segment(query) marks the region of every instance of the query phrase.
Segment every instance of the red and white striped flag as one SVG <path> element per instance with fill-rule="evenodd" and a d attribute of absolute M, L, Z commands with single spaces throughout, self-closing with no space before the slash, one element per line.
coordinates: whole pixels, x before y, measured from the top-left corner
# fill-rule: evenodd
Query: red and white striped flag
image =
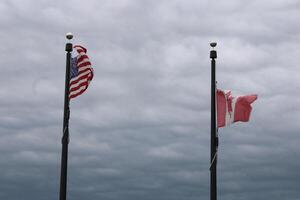
<path fill-rule="evenodd" d="M 246 122 L 249 121 L 250 116 L 252 108 L 251 105 L 257 98 L 257 95 L 253 95 L 239 96 L 234 97 L 231 95 L 231 91 L 224 91 L 217 89 L 217 117 L 218 127 L 223 127 L 231 124 L 238 121 Z"/>
<path fill-rule="evenodd" d="M 77 52 L 79 54 L 75 57 L 71 58 L 70 80 L 70 84 L 69 99 L 74 98 L 83 93 L 88 87 L 90 82 L 93 78 L 93 69 L 90 62 L 89 58 L 86 53 L 88 51 L 83 47 L 75 44 L 74 48 Z"/>

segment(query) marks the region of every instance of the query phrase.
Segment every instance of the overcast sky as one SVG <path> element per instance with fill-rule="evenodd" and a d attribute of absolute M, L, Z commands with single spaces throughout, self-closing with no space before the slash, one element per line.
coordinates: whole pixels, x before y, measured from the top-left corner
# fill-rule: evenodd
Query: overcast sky
<path fill-rule="evenodd" d="M 238 123 L 219 130 L 220 140 L 218 167 L 218 197 L 223 200 L 300 200 L 300 163 L 299 159 L 300 145 L 299 121 L 300 115 L 300 69 L 300 2 L 296 0 L 243 1 L 237 0 L 218 1 L 200 0 L 151 0 L 92 0 L 88 1 L 20 0 L 1 0 L 0 5 L 0 42 L 0 82 L 1 86 L 0 95 L 0 199 L 11 200 L 58 200 L 59 186 L 63 109 L 65 66 L 65 33 L 74 32 L 73 44 L 85 45 L 94 68 L 94 78 L 87 92 L 71 101 L 68 189 L 68 199 L 77 200 L 190 200 L 209 199 L 210 119 L 210 63 L 209 54 L 211 41 L 218 41 L 217 75 L 218 87 L 242 94 L 258 94 L 259 98 L 254 104 L 250 123 Z"/>

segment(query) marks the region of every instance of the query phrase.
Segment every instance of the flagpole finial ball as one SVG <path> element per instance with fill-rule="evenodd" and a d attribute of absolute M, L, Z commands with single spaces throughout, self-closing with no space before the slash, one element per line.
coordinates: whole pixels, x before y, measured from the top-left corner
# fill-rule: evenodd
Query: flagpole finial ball
<path fill-rule="evenodd" d="M 210 46 L 214 48 L 215 46 L 216 48 L 217 44 L 216 42 L 212 42 L 211 41 Z"/>
<path fill-rule="evenodd" d="M 73 38 L 73 34 L 70 32 L 69 31 L 66 35 L 66 37 L 69 41 L 70 40 Z"/>

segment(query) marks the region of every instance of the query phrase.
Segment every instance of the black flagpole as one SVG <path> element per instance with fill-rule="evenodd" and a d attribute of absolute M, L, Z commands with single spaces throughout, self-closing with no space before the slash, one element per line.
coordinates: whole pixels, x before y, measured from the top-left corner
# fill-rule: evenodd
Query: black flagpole
<path fill-rule="evenodd" d="M 63 133 L 62 142 L 62 147 L 61 166 L 60 187 L 60 196 L 59 200 L 66 200 L 67 182 L 67 174 L 68 154 L 69 133 L 69 118 L 70 114 L 69 103 L 69 92 L 70 72 L 70 64 L 71 54 L 73 47 L 72 48 L 72 43 L 66 43 L 65 51 L 67 52 L 66 55 L 66 65 L 65 86 L 64 107 Z M 73 36 L 70 32 L 66 36 L 67 39 L 70 40 L 74 37 Z"/>
<path fill-rule="evenodd" d="M 215 64 L 215 60 L 217 57 L 217 52 L 213 49 L 210 52 L 211 64 L 211 157 L 210 162 L 211 160 L 210 171 L 210 200 L 217 200 L 217 150 L 218 141 L 217 139 L 216 118 L 216 91 Z M 209 44 L 213 48 L 217 45 L 217 43 L 214 42 Z"/>

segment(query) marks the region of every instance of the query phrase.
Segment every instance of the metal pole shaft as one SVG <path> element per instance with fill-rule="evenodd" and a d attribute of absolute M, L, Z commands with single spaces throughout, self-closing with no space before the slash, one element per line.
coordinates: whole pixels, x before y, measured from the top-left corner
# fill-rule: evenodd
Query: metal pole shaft
<path fill-rule="evenodd" d="M 211 64 L 211 158 L 210 179 L 210 199 L 213 200 L 217 200 L 217 170 L 216 172 L 217 164 L 216 166 L 217 161 L 216 152 L 217 152 L 216 129 L 216 90 L 215 67 L 215 59 L 217 58 L 217 54 L 215 50 L 211 50 L 210 52 Z"/>
<path fill-rule="evenodd" d="M 70 72 L 70 62 L 72 49 L 72 45 L 71 43 L 67 43 L 66 45 L 66 49 L 65 50 L 67 51 L 66 56 L 66 68 L 65 83 L 65 87 L 64 108 L 64 113 L 63 128 L 62 147 L 61 166 L 60 187 L 60 200 L 66 200 L 67 186 L 67 174 L 68 154 L 69 133 L 69 117 L 70 113 L 69 106 L 69 92 Z"/>

